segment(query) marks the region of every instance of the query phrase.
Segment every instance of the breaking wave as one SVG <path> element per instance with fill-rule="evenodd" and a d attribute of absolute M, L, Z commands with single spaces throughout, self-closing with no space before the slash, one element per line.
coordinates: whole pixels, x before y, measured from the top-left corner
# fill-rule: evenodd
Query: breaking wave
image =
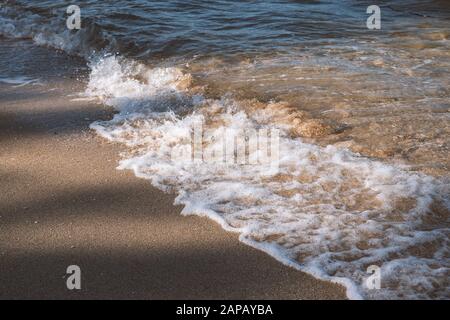
<path fill-rule="evenodd" d="M 107 50 L 113 52 L 117 44 L 113 36 L 105 32 L 94 22 L 87 18 L 83 20 L 83 28 L 76 31 L 72 31 L 65 27 L 66 18 L 63 14 L 55 15 L 45 15 L 41 12 L 38 13 L 31 10 L 25 10 L 16 6 L 11 5 L 0 7 L 0 35 L 5 37 L 21 39 L 30 39 L 39 45 L 46 46 L 61 50 L 69 54 L 87 58 L 91 57 L 93 53 Z"/>

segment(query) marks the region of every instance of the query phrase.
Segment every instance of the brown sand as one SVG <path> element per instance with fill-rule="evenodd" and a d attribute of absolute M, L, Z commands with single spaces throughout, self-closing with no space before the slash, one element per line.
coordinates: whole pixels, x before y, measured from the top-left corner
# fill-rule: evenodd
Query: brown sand
<path fill-rule="evenodd" d="M 88 130 L 88 125 L 95 119 L 111 117 L 111 112 L 99 105 L 84 101 L 70 101 L 67 95 L 75 90 L 73 81 L 67 80 L 49 86 L 30 86 L 15 88 L 5 85 L 0 86 L 0 299 L 200 299 L 345 299 L 345 290 L 340 286 L 317 280 L 308 275 L 285 266 L 266 254 L 240 243 L 237 234 L 227 233 L 211 220 L 197 217 L 184 217 L 180 215 L 181 208 L 172 206 L 174 196 L 165 194 L 152 187 L 148 181 L 136 178 L 130 171 L 116 171 L 120 146 L 109 144 Z M 82 272 L 82 291 L 70 291 L 66 289 L 65 270 L 71 264 L 80 265 Z M 58 89 L 50 90 L 56 84 Z"/>

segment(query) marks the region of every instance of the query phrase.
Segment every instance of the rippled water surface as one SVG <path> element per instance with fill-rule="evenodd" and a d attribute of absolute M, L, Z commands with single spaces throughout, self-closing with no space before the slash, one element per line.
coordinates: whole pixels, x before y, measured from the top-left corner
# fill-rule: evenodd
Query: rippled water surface
<path fill-rule="evenodd" d="M 449 237 L 450 59 L 450 1 L 381 1 L 382 30 L 368 30 L 366 25 L 368 1 L 85 1 L 81 2 L 82 30 L 69 32 L 65 25 L 67 1 L 2 1 L 0 11 L 0 48 L 10 60 L 0 62 L 3 82 L 34 79 L 29 70 L 42 68 L 42 64 L 10 48 L 34 44 L 60 50 L 67 54 L 85 59 L 90 71 L 85 94 L 116 108 L 119 112 L 112 121 L 94 123 L 91 127 L 105 138 L 125 144 L 127 152 L 121 165 L 163 189 L 178 194 L 177 202 L 186 205 L 184 213 L 206 215 L 221 223 L 224 228 L 241 233 L 241 240 L 265 251 L 284 262 L 322 278 L 346 284 L 349 297 L 380 298 L 449 298 Z M 187 137 L 195 122 L 202 122 L 208 131 L 232 130 L 238 135 L 244 135 L 247 129 L 276 128 L 281 131 L 279 172 L 274 173 L 259 167 L 196 165 L 189 160 L 173 162 L 169 154 L 191 147 Z M 373 264 L 382 267 L 384 288 L 375 291 L 367 290 L 363 284 L 367 267 Z M 205 150 L 217 148 L 217 141 L 204 141 Z"/>

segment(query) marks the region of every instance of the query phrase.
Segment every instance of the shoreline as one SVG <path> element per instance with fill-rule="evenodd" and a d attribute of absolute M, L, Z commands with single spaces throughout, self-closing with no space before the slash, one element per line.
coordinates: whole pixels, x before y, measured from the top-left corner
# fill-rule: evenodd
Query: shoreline
<path fill-rule="evenodd" d="M 66 97 L 75 92 L 79 82 L 65 79 L 54 88 L 50 85 L 16 87 L 0 84 L 0 117 L 2 153 L 0 157 L 5 165 L 2 172 L 0 252 L 3 270 L 0 276 L 0 299 L 275 299 L 345 299 L 345 287 L 323 281 L 284 265 L 267 254 L 240 242 L 237 234 L 224 231 L 219 225 L 206 218 L 179 215 L 182 207 L 173 205 L 174 196 L 157 190 L 147 180 L 136 178 L 131 171 L 116 170 L 120 147 L 107 142 L 88 129 L 93 120 L 110 118 L 112 112 L 99 104 L 83 101 L 71 101 Z M 82 271 L 82 290 L 77 292 L 68 291 L 65 286 L 65 269 L 72 264 L 78 264 Z"/>
<path fill-rule="evenodd" d="M 87 4 L 83 7 L 83 27 L 68 31 L 65 4 L 7 5 L 0 9 L 0 182 L 0 299 L 302 299 L 443 299 L 449 296 L 447 264 L 450 208 L 449 113 L 446 70 L 450 66 L 448 18 L 422 5 L 414 7 L 424 13 L 419 24 L 413 16 L 388 9 L 382 33 L 366 31 L 364 7 L 353 4 L 319 4 L 310 12 L 308 3 L 274 3 L 271 7 L 212 4 L 203 10 L 177 3 L 146 3 L 139 8 L 118 2 L 111 6 Z M 68 291 L 66 269 L 82 270 L 82 291 Z M 269 156 L 280 170 L 263 170 L 258 166 L 240 166 Z M 342 23 L 330 31 L 327 16 L 335 14 Z M 367 281 L 372 270 L 380 281 L 374 289 Z M 223 156 L 224 167 L 209 162 L 210 157 Z M 275 140 L 274 128 L 282 134 Z M 271 149 L 261 153 L 261 146 Z"/>

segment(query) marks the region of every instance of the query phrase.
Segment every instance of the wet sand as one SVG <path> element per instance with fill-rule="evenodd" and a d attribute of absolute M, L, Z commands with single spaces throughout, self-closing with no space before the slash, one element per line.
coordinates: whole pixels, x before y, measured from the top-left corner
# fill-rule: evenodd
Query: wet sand
<path fill-rule="evenodd" d="M 99 104 L 83 101 L 72 101 L 66 96 L 80 89 L 74 81 L 62 80 L 55 85 L 14 87 L 0 84 L 0 228 L 0 299 L 273 299 L 345 299 L 345 291 L 343 287 L 322 281 L 283 265 L 266 254 L 239 242 L 238 235 L 223 231 L 218 224 L 206 218 L 180 216 L 181 207 L 173 206 L 174 195 L 165 194 L 152 187 L 148 181 L 136 178 L 132 172 L 116 170 L 120 148 L 97 137 L 88 127 L 93 120 L 111 117 L 112 112 Z M 80 266 L 82 273 L 82 290 L 70 292 L 66 287 L 66 267 L 73 264 Z"/>

